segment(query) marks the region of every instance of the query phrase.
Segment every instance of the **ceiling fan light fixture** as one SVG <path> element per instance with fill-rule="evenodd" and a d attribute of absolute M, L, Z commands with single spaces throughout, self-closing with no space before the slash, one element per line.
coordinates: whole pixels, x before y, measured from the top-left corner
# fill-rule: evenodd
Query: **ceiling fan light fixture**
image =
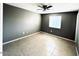
<path fill-rule="evenodd" d="M 50 8 L 54 6 L 51 5 L 43 4 L 37 6 L 43 9 L 38 9 L 40 10 L 47 11 L 45 10 L 50 10 Z"/>

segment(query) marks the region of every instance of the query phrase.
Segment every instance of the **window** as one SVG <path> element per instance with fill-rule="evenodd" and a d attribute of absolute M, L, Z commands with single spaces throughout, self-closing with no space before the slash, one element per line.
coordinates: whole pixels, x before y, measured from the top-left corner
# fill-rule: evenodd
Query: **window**
<path fill-rule="evenodd" d="M 57 28 L 60 29 L 61 27 L 61 16 L 50 16 L 49 19 L 49 27 L 53 28 Z"/>

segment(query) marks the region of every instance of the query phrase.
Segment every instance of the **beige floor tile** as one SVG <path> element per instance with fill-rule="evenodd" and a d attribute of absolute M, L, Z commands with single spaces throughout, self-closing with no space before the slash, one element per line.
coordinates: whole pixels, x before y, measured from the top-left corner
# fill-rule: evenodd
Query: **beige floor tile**
<path fill-rule="evenodd" d="M 69 56 L 73 56 L 76 55 L 75 44 L 76 43 L 66 40 L 62 39 L 53 35 L 43 32 L 40 32 L 40 33 L 33 35 L 29 37 L 25 38 L 21 40 L 19 40 L 15 42 L 7 44 L 3 46 L 3 55 L 6 56 L 54 56 L 52 55 L 57 56 L 67 56 L 65 55 Z"/>

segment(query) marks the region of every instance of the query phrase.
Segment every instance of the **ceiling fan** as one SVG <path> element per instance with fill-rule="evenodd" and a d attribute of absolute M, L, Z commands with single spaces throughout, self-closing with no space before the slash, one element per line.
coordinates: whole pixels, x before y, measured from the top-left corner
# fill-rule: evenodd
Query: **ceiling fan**
<path fill-rule="evenodd" d="M 44 10 L 42 11 L 50 10 L 50 8 L 54 6 L 51 5 L 43 4 L 41 4 L 37 6 L 43 9 L 37 9 L 40 10 Z"/>

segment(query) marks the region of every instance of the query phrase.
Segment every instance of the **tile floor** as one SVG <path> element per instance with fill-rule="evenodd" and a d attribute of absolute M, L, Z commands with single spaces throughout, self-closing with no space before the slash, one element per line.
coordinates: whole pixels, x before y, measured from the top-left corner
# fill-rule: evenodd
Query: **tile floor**
<path fill-rule="evenodd" d="M 4 45 L 3 46 L 3 56 L 76 56 L 77 55 L 75 47 L 76 46 L 74 42 L 69 41 L 58 37 L 54 35 L 43 32 L 39 32 L 39 33 L 23 39 L 21 40 L 17 40 L 19 41 L 14 42 Z"/>

